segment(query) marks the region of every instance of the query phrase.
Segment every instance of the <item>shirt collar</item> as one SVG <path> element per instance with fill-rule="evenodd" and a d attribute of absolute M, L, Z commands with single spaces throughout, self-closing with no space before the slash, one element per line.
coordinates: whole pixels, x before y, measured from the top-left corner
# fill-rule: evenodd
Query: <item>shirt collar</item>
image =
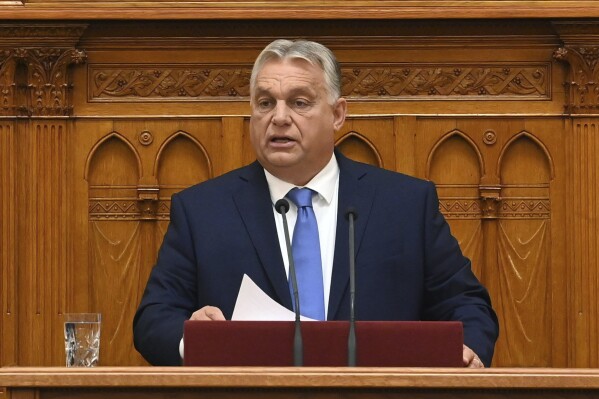
<path fill-rule="evenodd" d="M 319 197 L 325 200 L 330 205 L 334 195 L 339 175 L 339 167 L 334 153 L 328 163 L 318 174 L 303 187 L 309 188 L 318 193 Z M 280 179 L 264 169 L 265 176 L 270 190 L 271 200 L 273 204 L 280 199 L 286 196 L 291 189 L 297 186 Z"/>

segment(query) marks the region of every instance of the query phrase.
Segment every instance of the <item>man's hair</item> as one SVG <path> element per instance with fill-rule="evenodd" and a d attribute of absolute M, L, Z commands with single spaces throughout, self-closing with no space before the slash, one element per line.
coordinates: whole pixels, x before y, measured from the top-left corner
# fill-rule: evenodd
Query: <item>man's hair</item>
<path fill-rule="evenodd" d="M 307 61 L 311 64 L 319 67 L 323 70 L 326 87 L 329 97 L 329 101 L 332 105 L 341 95 L 341 73 L 339 65 L 334 55 L 331 50 L 321 44 L 312 41 L 300 40 L 293 41 L 284 39 L 278 39 L 269 44 L 259 55 L 254 64 L 250 80 L 250 92 L 253 94 L 255 88 L 256 80 L 258 74 L 267 62 L 273 59 L 283 60 L 290 59 L 302 59 Z"/>

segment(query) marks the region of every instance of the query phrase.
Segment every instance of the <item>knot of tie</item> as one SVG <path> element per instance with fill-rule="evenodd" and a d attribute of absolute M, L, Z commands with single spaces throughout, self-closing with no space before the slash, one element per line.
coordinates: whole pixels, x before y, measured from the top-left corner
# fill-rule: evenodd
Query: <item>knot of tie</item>
<path fill-rule="evenodd" d="M 308 207 L 312 207 L 312 198 L 314 191 L 308 188 L 298 188 L 296 187 L 289 191 L 287 195 L 298 208 Z"/>

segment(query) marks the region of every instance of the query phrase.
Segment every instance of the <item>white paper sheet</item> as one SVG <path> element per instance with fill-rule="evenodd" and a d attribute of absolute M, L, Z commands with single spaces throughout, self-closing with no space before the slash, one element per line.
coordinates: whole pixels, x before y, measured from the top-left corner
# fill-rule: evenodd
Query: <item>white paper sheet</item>
<path fill-rule="evenodd" d="M 244 274 L 239 292 L 231 320 L 260 321 L 291 321 L 295 320 L 295 313 L 281 305 L 272 299 L 257 286 L 250 277 Z M 303 321 L 313 321 L 313 319 L 302 316 L 299 318 Z"/>

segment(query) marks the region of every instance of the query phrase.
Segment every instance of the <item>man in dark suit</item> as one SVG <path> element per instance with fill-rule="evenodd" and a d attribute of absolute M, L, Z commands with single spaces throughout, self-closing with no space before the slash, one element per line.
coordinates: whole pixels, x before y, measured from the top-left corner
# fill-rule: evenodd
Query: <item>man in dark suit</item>
<path fill-rule="evenodd" d="M 314 42 L 278 40 L 266 47 L 255 62 L 250 84 L 252 114 L 250 125 L 251 141 L 257 155 L 257 162 L 182 191 L 172 197 L 170 224 L 134 321 L 135 346 L 150 363 L 160 365 L 177 365 L 181 363 L 179 349 L 185 319 L 222 320 L 231 318 L 243 275 L 247 274 L 266 294 L 289 309 L 293 309 L 288 279 L 288 266 L 281 217 L 274 209 L 274 203 L 295 187 L 311 189 L 313 214 L 318 224 L 320 293 L 316 297 L 326 320 L 345 320 L 349 319 L 348 228 L 345 213 L 350 206 L 359 213 L 356 223 L 356 293 L 355 313 L 357 320 L 459 320 L 464 326 L 464 365 L 470 367 L 490 366 L 499 327 L 487 291 L 477 280 L 438 208 L 438 199 L 432 183 L 349 160 L 334 149 L 334 133 L 343 126 L 347 110 L 346 100 L 341 97 L 340 71 L 334 56 L 326 47 Z M 292 203 L 289 213 L 290 225 L 300 224 L 298 207 Z M 300 296 L 311 288 L 299 286 Z"/>

